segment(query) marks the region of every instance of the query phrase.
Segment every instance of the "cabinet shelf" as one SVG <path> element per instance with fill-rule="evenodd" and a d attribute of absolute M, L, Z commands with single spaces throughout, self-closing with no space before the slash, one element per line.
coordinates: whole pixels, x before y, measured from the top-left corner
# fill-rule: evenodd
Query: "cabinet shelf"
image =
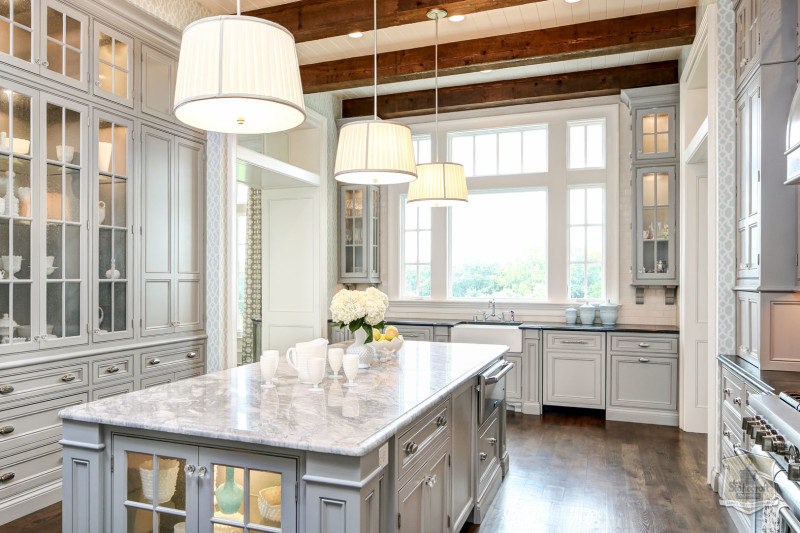
<path fill-rule="evenodd" d="M 689 142 L 685 149 L 686 161 L 691 164 L 708 162 L 708 117 L 706 116 Z"/>

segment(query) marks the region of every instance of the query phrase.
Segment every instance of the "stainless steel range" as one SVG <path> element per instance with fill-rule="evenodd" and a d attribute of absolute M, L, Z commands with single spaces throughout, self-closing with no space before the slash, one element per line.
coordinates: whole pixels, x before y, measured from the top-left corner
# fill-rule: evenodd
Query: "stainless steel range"
<path fill-rule="evenodd" d="M 770 470 L 764 474 L 772 476 L 776 492 L 786 501 L 788 508 L 783 508 L 780 513 L 782 531 L 800 533 L 800 472 L 800 392 L 782 392 L 778 396 L 767 394 L 749 396 L 749 403 L 756 413 L 755 417 L 744 417 L 742 424 L 746 437 L 742 448 L 755 456 L 770 457 L 774 462 L 766 462 L 762 465 L 756 465 L 757 468 Z"/>

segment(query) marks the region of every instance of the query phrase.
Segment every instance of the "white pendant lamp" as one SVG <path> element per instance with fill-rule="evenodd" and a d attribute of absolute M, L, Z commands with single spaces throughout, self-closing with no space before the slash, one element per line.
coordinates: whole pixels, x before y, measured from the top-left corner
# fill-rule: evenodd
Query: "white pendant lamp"
<path fill-rule="evenodd" d="M 284 131 L 304 123 L 306 115 L 294 38 L 287 29 L 270 21 L 252 17 L 241 16 L 240 6 L 237 0 L 237 15 L 212 17 L 199 20 L 186 27 L 183 33 L 177 75 L 174 111 L 177 118 L 185 124 L 208 131 L 248 134 Z"/>
<path fill-rule="evenodd" d="M 374 119 L 349 123 L 340 128 L 334 176 L 337 181 L 353 184 L 393 184 L 410 182 L 416 179 L 417 175 L 410 128 L 402 123 L 378 120 L 377 109 L 377 17 L 376 0 L 373 0 L 374 18 Z"/>
<path fill-rule="evenodd" d="M 435 207 L 447 207 L 466 204 L 468 200 L 468 191 L 464 169 L 461 164 L 449 162 L 439 162 L 438 141 L 438 20 L 445 17 L 447 13 L 444 9 L 435 8 L 428 11 L 427 16 L 436 22 L 435 61 L 435 132 L 434 136 L 435 156 L 435 162 L 417 165 L 418 179 L 409 184 L 407 203 L 420 207 L 424 206 Z"/>

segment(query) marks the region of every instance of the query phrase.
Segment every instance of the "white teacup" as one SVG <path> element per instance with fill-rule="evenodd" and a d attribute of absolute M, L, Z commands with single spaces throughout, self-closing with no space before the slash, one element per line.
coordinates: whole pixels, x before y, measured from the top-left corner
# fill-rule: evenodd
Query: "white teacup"
<path fill-rule="evenodd" d="M 297 343 L 295 347 L 289 349 L 286 354 L 286 359 L 289 365 L 298 372 L 298 376 L 300 383 L 312 384 L 308 372 L 308 359 L 313 358 L 326 358 L 328 340 L 320 338 L 313 341 Z"/>

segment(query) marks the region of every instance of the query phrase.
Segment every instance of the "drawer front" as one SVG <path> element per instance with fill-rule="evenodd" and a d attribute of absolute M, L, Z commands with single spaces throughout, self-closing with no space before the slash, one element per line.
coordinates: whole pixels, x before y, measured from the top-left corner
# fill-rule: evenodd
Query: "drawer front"
<path fill-rule="evenodd" d="M 182 371 L 175 373 L 174 377 L 174 381 L 177 381 L 203 375 L 204 371 L 204 367 L 200 366 L 195 368 Z"/>
<path fill-rule="evenodd" d="M 92 401 L 95 401 L 117 395 L 132 392 L 134 391 L 134 384 L 133 380 L 128 382 L 120 383 L 92 390 Z"/>
<path fill-rule="evenodd" d="M 199 345 L 161 352 L 144 354 L 142 358 L 142 372 L 146 374 L 160 372 L 166 369 L 177 371 L 197 365 L 205 362 L 205 351 L 203 345 Z"/>
<path fill-rule="evenodd" d="M 433 341 L 433 327 L 417 326 L 406 326 L 400 325 L 395 327 L 397 327 L 399 334 L 403 336 L 404 340 L 425 341 Z"/>
<path fill-rule="evenodd" d="M 744 402 L 744 386 L 743 382 L 740 378 L 729 371 L 723 368 L 722 373 L 722 397 L 723 403 L 727 403 L 735 410 L 741 414 L 741 407 Z"/>
<path fill-rule="evenodd" d="M 478 467 L 479 490 L 478 493 L 482 493 L 485 483 L 491 479 L 492 473 L 499 464 L 500 458 L 500 425 L 499 416 L 495 414 L 485 425 L 479 436 L 477 449 L 478 455 L 477 459 Z"/>
<path fill-rule="evenodd" d="M 598 352 L 603 350 L 604 338 L 604 333 L 600 332 L 559 332 L 545 331 L 546 345 L 547 350 L 574 351 L 578 350 L 582 352 L 589 351 Z"/>
<path fill-rule="evenodd" d="M 63 397 L 55 398 L 13 408 L 0 410 L 0 446 L 4 451 L 14 447 L 22 447 L 37 441 L 48 439 L 53 440 L 61 437 L 61 421 L 57 414 L 62 410 L 67 407 L 88 402 L 88 393 L 82 393 Z"/>
<path fill-rule="evenodd" d="M 741 419 L 737 420 L 734 414 L 732 417 L 729 409 L 723 409 L 723 415 L 721 418 L 721 437 L 723 442 L 733 449 L 743 444 L 744 440 L 744 433 L 741 427 Z"/>
<path fill-rule="evenodd" d="M 63 390 L 67 391 L 73 388 L 88 385 L 88 362 L 78 364 L 25 373 L 5 374 L 0 375 L 0 401 L 26 394 L 43 394 Z"/>
<path fill-rule="evenodd" d="M 133 363 L 133 354 L 123 355 L 114 358 L 97 361 L 92 362 L 92 383 L 97 384 L 104 383 L 121 378 L 128 378 L 132 377 L 134 372 Z"/>
<path fill-rule="evenodd" d="M 398 440 L 398 471 L 402 477 L 411 472 L 428 455 L 435 449 L 438 442 L 445 439 L 450 434 L 450 400 L 447 401 L 425 414 L 422 419 L 401 434 Z"/>
<path fill-rule="evenodd" d="M 144 378 L 140 379 L 140 389 L 145 389 L 153 387 L 164 384 L 171 383 L 174 381 L 174 373 L 166 373 L 166 374 Z"/>
<path fill-rule="evenodd" d="M 0 458 L 0 501 L 58 480 L 61 478 L 61 470 L 62 460 L 61 445 L 55 442 L 42 446 L 38 446 L 27 451 Z"/>
<path fill-rule="evenodd" d="M 643 335 L 622 335 L 610 334 L 610 352 L 616 352 L 639 353 L 644 354 L 648 353 L 669 354 L 674 354 L 677 358 L 678 350 L 678 339 L 675 337 L 670 337 Z"/>
<path fill-rule="evenodd" d="M 612 355 L 610 367 L 611 377 L 610 382 L 609 405 L 612 406 L 675 411 L 677 407 L 678 381 L 678 359 L 667 357 L 645 357 Z"/>

